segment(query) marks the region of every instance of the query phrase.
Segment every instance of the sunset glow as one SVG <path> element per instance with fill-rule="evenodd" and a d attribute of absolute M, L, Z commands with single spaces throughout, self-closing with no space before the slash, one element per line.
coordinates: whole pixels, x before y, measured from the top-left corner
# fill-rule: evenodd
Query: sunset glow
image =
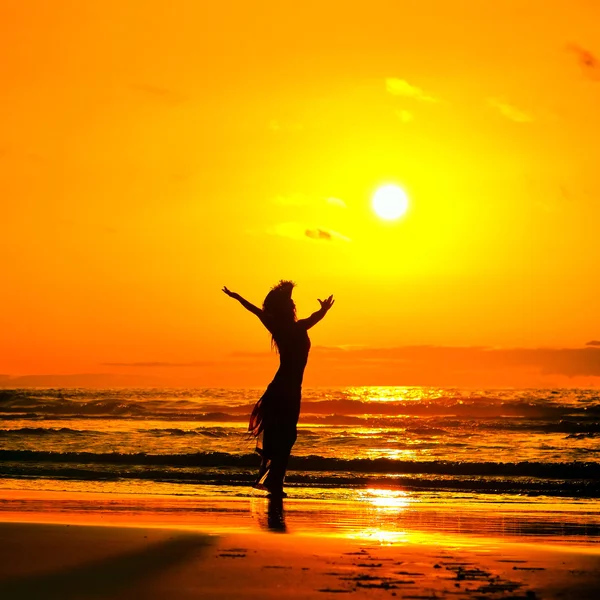
<path fill-rule="evenodd" d="M 0 566 L 0 598 L 163 598 L 312 599 L 341 598 L 596 598 L 600 571 L 600 315 L 600 175 L 600 0 L 431 0 L 336 0 L 203 2 L 196 0 L 5 0 L 0 3 L 0 196 L 2 200 L 0 346 Z"/>
<path fill-rule="evenodd" d="M 335 294 L 335 312 L 313 335 L 314 356 L 304 385 L 364 385 L 587 386 L 600 383 L 597 313 L 600 211 L 596 148 L 600 130 L 600 47 L 597 33 L 600 5 L 592 2 L 553 2 L 508 0 L 487 11 L 479 0 L 428 3 L 376 0 L 367 12 L 357 4 L 305 2 L 300 9 L 270 0 L 226 6 L 182 0 L 173 6 L 157 1 L 59 2 L 8 2 L 0 10 L 4 54 L 0 172 L 4 210 L 0 373 L 17 385 L 261 386 L 277 361 L 259 324 L 232 310 L 220 290 L 225 283 L 258 304 L 281 277 L 296 280 L 295 300 L 300 318 L 318 308 L 316 298 Z M 385 198 L 374 212 L 372 196 Z"/>

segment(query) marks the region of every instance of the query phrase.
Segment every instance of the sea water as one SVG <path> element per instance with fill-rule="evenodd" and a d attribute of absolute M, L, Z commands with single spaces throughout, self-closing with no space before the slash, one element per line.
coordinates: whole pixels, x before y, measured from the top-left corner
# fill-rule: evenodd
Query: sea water
<path fill-rule="evenodd" d="M 594 390 L 556 389 L 482 390 L 412 387 L 349 387 L 332 389 L 304 389 L 298 439 L 290 463 L 286 485 L 307 496 L 323 495 L 345 497 L 349 490 L 371 487 L 438 492 L 521 494 L 579 498 L 600 498 L 600 394 Z M 57 482 L 79 482 L 79 486 L 111 482 L 114 488 L 176 491 L 180 493 L 200 493 L 200 486 L 250 488 L 259 459 L 254 452 L 254 441 L 246 432 L 249 413 L 262 391 L 257 389 L 0 389 L 0 475 L 8 482 L 36 480 L 36 486 L 57 488 Z"/>

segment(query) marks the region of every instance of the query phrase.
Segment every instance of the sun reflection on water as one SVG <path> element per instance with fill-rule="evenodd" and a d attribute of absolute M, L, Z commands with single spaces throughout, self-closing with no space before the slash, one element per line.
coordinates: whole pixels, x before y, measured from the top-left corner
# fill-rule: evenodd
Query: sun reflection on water
<path fill-rule="evenodd" d="M 366 458 L 376 459 L 381 458 L 403 460 L 408 461 L 417 459 L 421 453 L 409 448 L 400 449 L 388 448 L 372 448 L 365 451 Z"/>
<path fill-rule="evenodd" d="M 373 402 L 415 402 L 426 400 L 434 400 L 448 395 L 448 390 L 440 388 L 418 387 L 392 386 L 355 386 L 346 388 L 346 392 L 350 398 L 357 400 Z"/>
<path fill-rule="evenodd" d="M 402 490 L 394 490 L 374 488 L 368 488 L 360 492 L 359 497 L 361 501 L 364 501 L 378 508 L 395 508 L 393 509 L 406 508 L 415 502 L 416 502 L 415 498 L 410 496 L 408 493 Z"/>

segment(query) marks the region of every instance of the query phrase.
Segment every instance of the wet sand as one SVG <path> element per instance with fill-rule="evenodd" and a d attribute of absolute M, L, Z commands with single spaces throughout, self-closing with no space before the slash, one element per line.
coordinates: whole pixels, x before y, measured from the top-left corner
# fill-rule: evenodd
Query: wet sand
<path fill-rule="evenodd" d="M 249 517 L 242 509 L 247 503 L 212 502 L 209 509 L 192 511 L 184 502 L 181 511 L 165 510 L 179 499 L 166 499 L 144 512 L 131 512 L 132 498 L 91 494 L 69 497 L 60 494 L 3 492 L 0 515 L 0 598 L 14 599 L 159 598 L 187 599 L 208 598 L 337 598 L 341 595 L 354 598 L 457 599 L 596 599 L 600 591 L 600 551 L 590 538 L 564 544 L 555 535 L 551 542 L 515 536 L 472 535 L 435 531 L 430 528 L 393 530 L 374 526 L 361 528 L 332 522 L 315 528 L 299 527 L 292 510 L 287 514 L 263 499 L 256 500 L 256 515 Z M 460 520 L 466 525 L 467 513 Z"/>

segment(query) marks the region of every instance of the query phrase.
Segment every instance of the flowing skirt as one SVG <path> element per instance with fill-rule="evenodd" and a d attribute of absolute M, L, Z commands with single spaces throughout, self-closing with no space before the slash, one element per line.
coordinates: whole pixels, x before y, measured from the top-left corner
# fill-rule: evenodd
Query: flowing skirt
<path fill-rule="evenodd" d="M 276 489 L 282 486 L 289 457 L 297 436 L 297 426 L 300 410 L 301 386 L 291 386 L 281 381 L 276 377 L 256 404 L 251 414 L 248 431 L 257 439 L 257 451 L 262 457 L 262 463 L 257 482 L 271 490 Z"/>

